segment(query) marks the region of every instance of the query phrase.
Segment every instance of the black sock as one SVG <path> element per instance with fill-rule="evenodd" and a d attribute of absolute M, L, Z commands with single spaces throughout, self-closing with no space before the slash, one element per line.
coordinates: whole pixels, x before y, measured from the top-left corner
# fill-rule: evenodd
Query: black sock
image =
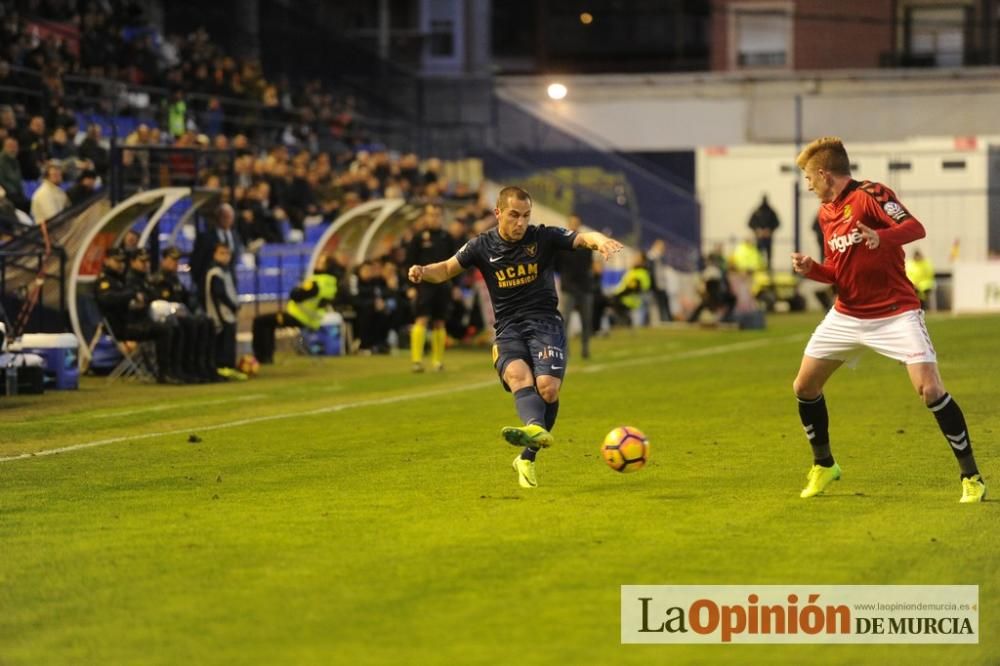
<path fill-rule="evenodd" d="M 814 458 L 814 463 L 826 467 L 832 466 L 835 462 L 830 449 L 828 426 L 828 414 L 824 396 L 822 394 L 818 397 L 809 401 L 798 397 L 798 406 L 800 418 L 812 449 Z"/>
<path fill-rule="evenodd" d="M 530 386 L 518 390 L 514 393 L 515 403 L 518 415 L 524 425 L 534 424 L 539 425 L 544 427 L 545 423 L 546 404 L 536 390 L 534 386 Z"/>
<path fill-rule="evenodd" d="M 520 456 L 523 459 L 531 461 L 535 461 L 539 449 L 530 447 L 526 447 L 522 452 Z"/>
<path fill-rule="evenodd" d="M 949 394 L 945 393 L 941 398 L 928 406 L 934 415 L 940 428 L 957 460 L 962 478 L 974 476 L 979 473 L 974 457 L 971 443 L 963 413 L 957 403 Z"/>
<path fill-rule="evenodd" d="M 551 432 L 554 426 L 558 414 L 559 406 L 559 402 L 558 400 L 554 402 L 545 404 L 545 428 Z"/>

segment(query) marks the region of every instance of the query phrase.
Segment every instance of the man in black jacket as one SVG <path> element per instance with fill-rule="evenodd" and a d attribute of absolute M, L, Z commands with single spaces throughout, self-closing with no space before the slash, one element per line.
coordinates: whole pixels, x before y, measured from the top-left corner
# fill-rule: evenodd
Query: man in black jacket
<path fill-rule="evenodd" d="M 126 284 L 126 254 L 120 247 L 109 250 L 104 260 L 104 268 L 97 281 L 96 300 L 102 315 L 107 321 L 115 337 L 120 341 L 135 341 L 154 340 L 156 352 L 156 378 L 159 383 L 180 383 L 171 357 L 175 340 L 174 327 L 152 321 L 149 317 L 147 295 L 143 290 Z"/>
<path fill-rule="evenodd" d="M 560 279 L 560 294 L 559 309 L 567 330 L 566 338 L 569 338 L 568 329 L 571 316 L 574 311 L 578 312 L 581 320 L 581 328 L 582 358 L 586 359 L 590 357 L 589 345 L 594 318 L 593 313 L 594 304 L 593 283 L 594 279 L 593 266 L 593 252 L 585 247 L 574 251 L 561 251 L 556 254 L 554 265 Z M 575 232 L 579 232 L 582 220 L 576 215 L 571 215 L 567 221 L 567 228 Z"/>

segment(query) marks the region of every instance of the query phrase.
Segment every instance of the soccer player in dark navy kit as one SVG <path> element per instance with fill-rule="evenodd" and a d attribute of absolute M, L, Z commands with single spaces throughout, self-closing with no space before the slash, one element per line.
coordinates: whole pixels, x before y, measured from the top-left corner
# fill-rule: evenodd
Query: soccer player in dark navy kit
<path fill-rule="evenodd" d="M 494 309 L 496 340 L 493 350 L 494 365 L 506 390 L 513 392 L 517 412 L 524 426 L 502 428 L 502 435 L 510 444 L 524 448 L 513 464 L 522 488 L 537 487 L 534 463 L 538 450 L 553 443 L 551 432 L 558 410 L 558 397 L 566 365 L 566 341 L 563 321 L 559 314 L 552 267 L 556 251 L 583 248 L 599 251 L 605 259 L 622 249 L 622 244 L 597 232 L 578 233 L 564 228 L 529 225 L 532 208 L 531 195 L 517 187 L 506 187 L 500 191 L 494 212 L 499 225 L 466 243 L 450 259 L 432 264 L 411 266 L 408 275 L 412 282 L 442 283 L 473 267 L 478 267 L 485 279 Z"/>

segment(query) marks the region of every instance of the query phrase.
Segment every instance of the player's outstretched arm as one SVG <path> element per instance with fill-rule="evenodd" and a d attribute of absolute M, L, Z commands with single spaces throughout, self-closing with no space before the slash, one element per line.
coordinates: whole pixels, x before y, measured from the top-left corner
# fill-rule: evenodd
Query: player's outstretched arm
<path fill-rule="evenodd" d="M 815 262 L 810 256 L 797 252 L 793 252 L 791 256 L 793 268 L 794 272 L 804 276 L 813 268 Z"/>
<path fill-rule="evenodd" d="M 599 252 L 606 261 L 614 254 L 622 250 L 623 246 L 620 242 L 609 238 L 603 234 L 595 231 L 591 232 L 579 233 L 574 240 L 574 249 L 584 247 Z"/>
<path fill-rule="evenodd" d="M 830 267 L 815 261 L 812 257 L 794 251 L 791 255 L 793 268 L 794 272 L 821 283 L 831 284 L 835 282 L 835 275 L 833 271 Z"/>
<path fill-rule="evenodd" d="M 411 266 L 408 272 L 408 276 L 411 282 L 418 284 L 424 281 L 435 284 L 444 282 L 451 279 L 465 270 L 454 256 L 445 261 L 435 263 L 426 265 L 415 265 Z"/>

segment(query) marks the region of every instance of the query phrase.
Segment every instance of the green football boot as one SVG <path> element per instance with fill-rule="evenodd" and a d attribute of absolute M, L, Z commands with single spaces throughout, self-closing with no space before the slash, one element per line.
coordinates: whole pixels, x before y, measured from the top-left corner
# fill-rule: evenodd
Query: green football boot
<path fill-rule="evenodd" d="M 534 424 L 512 427 L 504 427 L 500 433 L 509 444 L 520 447 L 541 448 L 546 448 L 552 445 L 554 440 L 552 435 L 542 426 Z"/>
<path fill-rule="evenodd" d="M 513 460 L 513 469 L 517 472 L 519 485 L 523 488 L 532 488 L 537 487 L 537 480 L 534 461 L 523 459 L 520 455 Z"/>
<path fill-rule="evenodd" d="M 980 475 L 976 474 L 971 477 L 962 478 L 963 493 L 959 503 L 968 503 L 981 502 L 986 496 L 986 486 Z"/>
<path fill-rule="evenodd" d="M 831 482 L 841 479 L 841 470 L 838 464 L 834 463 L 832 467 L 825 467 L 818 465 L 813 465 L 810 470 L 807 476 L 808 481 L 807 485 L 800 493 L 800 498 L 809 498 L 822 493 Z"/>

